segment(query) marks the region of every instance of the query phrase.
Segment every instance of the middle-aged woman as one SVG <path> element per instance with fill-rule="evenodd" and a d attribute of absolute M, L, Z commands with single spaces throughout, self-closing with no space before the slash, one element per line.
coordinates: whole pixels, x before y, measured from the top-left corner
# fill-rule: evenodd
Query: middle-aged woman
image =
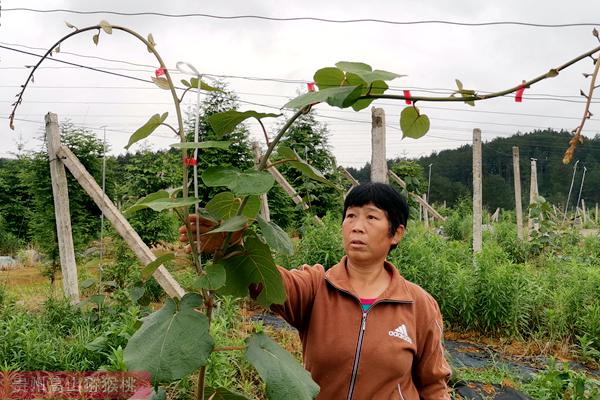
<path fill-rule="evenodd" d="M 441 400 L 450 399 L 447 384 L 451 371 L 444 357 L 441 313 L 436 302 L 424 289 L 404 279 L 396 267 L 386 261 L 387 255 L 402 239 L 408 219 L 408 207 L 405 199 L 389 185 L 378 183 L 361 184 L 351 190 L 344 202 L 342 229 L 345 255 L 338 264 L 326 271 L 322 265 L 306 266 L 291 271 L 278 267 L 286 289 L 287 299 L 283 305 L 273 305 L 272 309 L 298 330 L 302 344 L 304 365 L 321 389 L 318 399 L 352 399 L 361 400 L 394 399 L 409 400 L 414 399 Z M 203 221 L 201 233 L 213 229 Z M 186 230 L 183 226 L 180 230 L 184 242 Z"/>

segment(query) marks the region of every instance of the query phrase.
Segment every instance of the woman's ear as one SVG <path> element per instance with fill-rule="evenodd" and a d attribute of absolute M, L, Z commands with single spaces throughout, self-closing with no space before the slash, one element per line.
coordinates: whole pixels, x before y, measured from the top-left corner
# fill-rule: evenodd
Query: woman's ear
<path fill-rule="evenodd" d="M 405 232 L 405 226 L 403 225 L 399 225 L 395 232 L 393 236 L 392 243 L 393 244 L 395 245 L 399 243 L 401 239 L 402 239 Z"/>

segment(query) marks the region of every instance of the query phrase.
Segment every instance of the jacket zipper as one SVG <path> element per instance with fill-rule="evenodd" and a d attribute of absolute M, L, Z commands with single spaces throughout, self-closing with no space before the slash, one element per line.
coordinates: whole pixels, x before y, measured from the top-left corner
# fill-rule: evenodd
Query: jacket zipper
<path fill-rule="evenodd" d="M 360 356 L 366 325 L 366 320 L 368 311 L 362 313 L 361 327 L 359 333 L 357 347 L 355 353 L 354 360 L 349 389 L 347 400 L 351 400 L 352 399 L 356 378 Z"/>

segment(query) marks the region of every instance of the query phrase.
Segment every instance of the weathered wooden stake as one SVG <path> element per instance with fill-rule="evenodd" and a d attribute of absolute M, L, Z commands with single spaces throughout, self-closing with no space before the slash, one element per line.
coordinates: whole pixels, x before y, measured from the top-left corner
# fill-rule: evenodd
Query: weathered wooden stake
<path fill-rule="evenodd" d="M 598 203 L 596 203 L 595 206 L 595 223 L 598 224 L 599 219 L 598 214 L 599 210 Z"/>
<path fill-rule="evenodd" d="M 80 301 L 76 263 L 75 259 L 70 214 L 67 180 L 64 165 L 58 154 L 60 147 L 60 132 L 58 123 L 57 114 L 49 113 L 45 116 L 46 138 L 49 158 L 54 204 L 62 277 L 63 288 L 65 296 L 74 304 Z"/>
<path fill-rule="evenodd" d="M 270 212 L 268 202 L 267 193 L 260 195 L 261 211 L 261 215 L 265 220 L 270 221 Z M 257 142 L 252 142 L 252 149 L 254 154 L 255 160 L 255 165 L 259 165 L 261 158 L 261 153 L 259 145 Z"/>
<path fill-rule="evenodd" d="M 515 200 L 515 205 L 517 228 L 517 234 L 519 239 L 524 239 L 523 230 L 523 219 L 521 189 L 520 166 L 520 161 L 519 148 L 516 146 L 512 147 L 513 161 L 514 180 Z"/>
<path fill-rule="evenodd" d="M 386 152 L 385 123 L 385 114 L 383 109 L 372 107 L 372 148 L 371 171 L 371 181 L 375 182 L 388 183 Z"/>
<path fill-rule="evenodd" d="M 344 167 L 340 166 L 337 167 L 337 168 L 351 183 L 352 187 L 358 186 L 359 184 L 359 183 Z"/>
<path fill-rule="evenodd" d="M 482 247 L 482 153 L 481 130 L 477 128 L 473 130 L 473 251 L 476 253 L 481 251 Z"/>
<path fill-rule="evenodd" d="M 581 199 L 581 207 L 583 219 L 583 223 L 586 224 L 587 222 L 587 210 L 586 208 L 584 199 Z"/>
<path fill-rule="evenodd" d="M 538 192 L 537 173 L 537 160 L 531 157 L 531 167 L 530 190 L 530 196 L 529 203 L 530 207 L 537 202 L 539 194 Z M 528 220 L 528 240 L 531 239 L 531 231 L 539 229 L 539 224 L 534 224 L 531 217 L 531 213 L 529 213 Z"/>
<path fill-rule="evenodd" d="M 431 212 L 433 217 L 443 221 L 447 219 L 440 214 L 430 205 L 425 201 L 417 194 L 411 192 L 409 195 L 412 196 L 415 201 L 419 203 L 422 207 L 427 208 L 429 212 Z M 398 176 L 392 171 L 388 171 L 389 177 L 398 183 L 402 188 L 406 189 L 406 183 Z"/>

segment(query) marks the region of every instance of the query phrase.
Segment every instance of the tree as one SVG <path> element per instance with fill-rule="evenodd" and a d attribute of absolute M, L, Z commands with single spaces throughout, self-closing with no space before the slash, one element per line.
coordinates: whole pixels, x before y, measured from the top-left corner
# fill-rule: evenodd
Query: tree
<path fill-rule="evenodd" d="M 342 178 L 336 168 L 335 159 L 328 145 L 327 137 L 329 133 L 326 125 L 317 121 L 312 113 L 308 113 L 298 118 L 281 141 L 282 145 L 292 148 L 303 159 L 320 172 L 330 181 L 341 186 Z M 322 217 L 328 212 L 341 210 L 342 196 L 335 188 L 309 179 L 299 171 L 287 164 L 277 167 L 307 204 L 315 215 Z M 296 210 L 294 220 L 298 224 L 306 214 L 300 210 Z"/>

